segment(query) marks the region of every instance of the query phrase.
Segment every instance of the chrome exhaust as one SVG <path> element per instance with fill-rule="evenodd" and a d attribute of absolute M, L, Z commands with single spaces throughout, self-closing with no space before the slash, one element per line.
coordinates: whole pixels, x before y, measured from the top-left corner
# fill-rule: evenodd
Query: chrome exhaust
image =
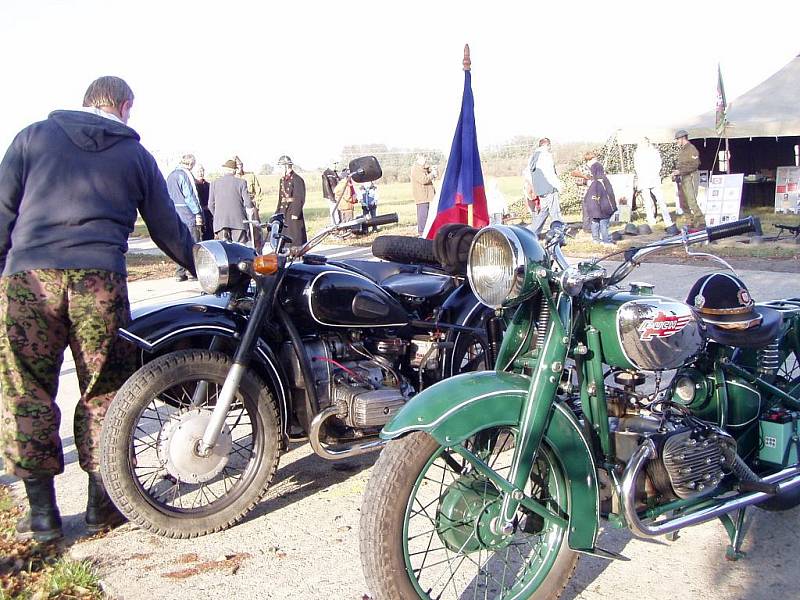
<path fill-rule="evenodd" d="M 640 519 L 636 511 L 635 498 L 636 480 L 647 462 L 657 457 L 656 447 L 652 440 L 648 439 L 635 451 L 623 474 L 621 489 L 621 500 L 628 526 L 635 535 L 642 537 L 655 537 L 674 532 L 680 529 L 699 524 L 772 497 L 772 495 L 764 492 L 753 492 L 735 496 L 727 500 L 720 500 L 720 504 L 708 507 L 686 515 L 666 519 L 656 522 L 645 522 Z M 765 483 L 776 484 L 779 493 L 800 487 L 800 469 L 792 467 L 761 479 Z"/>
<path fill-rule="evenodd" d="M 318 413 L 311 422 L 309 436 L 309 441 L 315 453 L 324 459 L 334 461 L 352 457 L 380 450 L 386 445 L 386 441 L 378 438 L 372 438 L 357 445 L 336 447 L 328 446 L 324 445 L 320 439 L 320 433 L 323 423 L 330 418 L 336 415 L 338 411 L 336 407 L 331 406 Z"/>

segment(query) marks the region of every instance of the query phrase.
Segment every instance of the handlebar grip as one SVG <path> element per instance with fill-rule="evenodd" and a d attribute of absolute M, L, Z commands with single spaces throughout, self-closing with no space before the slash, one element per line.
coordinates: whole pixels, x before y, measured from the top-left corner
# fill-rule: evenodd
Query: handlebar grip
<path fill-rule="evenodd" d="M 763 234 L 762 233 L 760 218 L 751 216 L 737 221 L 725 223 L 715 226 L 706 227 L 707 236 L 709 241 L 713 241 L 729 237 L 737 236 L 753 232 L 759 235 Z"/>
<path fill-rule="evenodd" d="M 389 224 L 396 223 L 400 220 L 397 213 L 389 213 L 391 214 L 378 215 L 373 218 L 365 218 L 364 224 L 369 227 Z"/>

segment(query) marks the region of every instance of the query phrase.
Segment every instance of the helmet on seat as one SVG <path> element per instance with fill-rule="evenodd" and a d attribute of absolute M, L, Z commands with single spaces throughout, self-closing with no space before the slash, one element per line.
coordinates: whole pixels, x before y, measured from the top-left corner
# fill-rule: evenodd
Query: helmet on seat
<path fill-rule="evenodd" d="M 704 323 L 725 329 L 747 329 L 759 325 L 764 317 L 755 308 L 755 303 L 751 297 L 746 286 L 739 278 L 727 273 L 713 273 L 704 276 L 697 280 L 691 289 L 686 301 L 692 307 Z"/>

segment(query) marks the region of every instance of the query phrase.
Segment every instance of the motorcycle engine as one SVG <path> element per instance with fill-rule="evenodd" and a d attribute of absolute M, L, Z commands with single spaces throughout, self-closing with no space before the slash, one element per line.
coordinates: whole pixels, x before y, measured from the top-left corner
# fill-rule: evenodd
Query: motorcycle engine
<path fill-rule="evenodd" d="M 336 406 L 338 419 L 346 426 L 360 430 L 380 428 L 392 418 L 414 393 L 414 389 L 396 366 L 406 349 L 406 343 L 397 338 L 385 338 L 378 340 L 369 340 L 370 351 L 362 341 L 355 338 L 353 332 L 323 336 L 316 340 L 306 341 L 304 346 L 312 368 L 317 395 L 321 408 Z M 306 383 L 303 378 L 293 350 L 289 344 L 282 349 L 293 373 L 293 385 L 298 391 L 305 390 Z"/>
<path fill-rule="evenodd" d="M 637 486 L 645 497 L 659 496 L 663 499 L 689 499 L 710 494 L 715 491 L 727 473 L 731 471 L 730 457 L 735 455 L 736 441 L 722 429 L 687 415 L 672 413 L 663 416 L 643 415 L 610 419 L 617 446 L 618 456 L 626 461 L 645 438 L 655 442 L 658 457 L 648 463 L 646 471 L 647 481 L 638 482 Z"/>

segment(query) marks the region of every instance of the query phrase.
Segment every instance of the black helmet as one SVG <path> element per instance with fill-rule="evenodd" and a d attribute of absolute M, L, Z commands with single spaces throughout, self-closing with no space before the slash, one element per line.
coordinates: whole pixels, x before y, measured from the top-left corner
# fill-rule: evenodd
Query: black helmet
<path fill-rule="evenodd" d="M 692 306 L 698 315 L 705 323 L 726 329 L 748 329 L 760 324 L 763 317 L 755 309 L 755 304 L 746 286 L 739 278 L 727 273 L 713 273 L 702 277 L 692 286 L 687 299 L 687 303 Z"/>
<path fill-rule="evenodd" d="M 282 155 L 278 160 L 278 165 L 283 166 L 289 165 L 289 166 L 293 165 L 292 159 L 287 155 Z"/>

